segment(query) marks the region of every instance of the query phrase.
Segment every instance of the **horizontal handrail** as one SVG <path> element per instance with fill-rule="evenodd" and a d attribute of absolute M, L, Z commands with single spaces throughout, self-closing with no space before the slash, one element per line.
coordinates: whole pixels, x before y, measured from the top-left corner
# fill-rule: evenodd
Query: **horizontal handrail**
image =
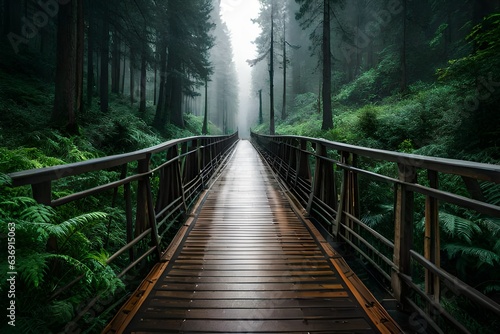
<path fill-rule="evenodd" d="M 392 288 L 394 296 L 405 309 L 414 310 L 436 329 L 435 317 L 440 314 L 454 330 L 463 331 L 465 327 L 441 307 L 441 284 L 449 281 L 460 282 L 459 293 L 492 315 L 499 316 L 500 305 L 472 287 L 460 281 L 440 266 L 441 249 L 440 244 L 439 203 L 447 203 L 488 216 L 500 217 L 500 206 L 485 201 L 478 181 L 500 184 L 500 165 L 433 157 L 374 149 L 302 136 L 271 136 L 251 133 L 253 143 L 307 213 L 308 217 L 323 227 L 324 231 L 354 250 L 376 269 Z M 367 226 L 361 218 L 362 207 L 368 203 L 360 203 L 360 178 L 372 182 L 394 194 L 392 205 L 394 226 L 383 226 L 385 233 L 381 232 L 380 227 Z M 424 217 L 425 227 L 424 245 L 415 245 L 413 239 L 415 204 L 415 195 L 425 196 L 425 207 L 421 213 Z M 439 188 L 439 177 L 442 173 L 460 176 L 464 183 L 464 190 L 469 192 L 470 197 Z M 412 270 L 417 264 L 425 274 L 424 288 L 412 281 Z M 366 167 L 375 162 L 394 163 L 394 168 L 383 173 Z M 425 181 L 417 180 L 424 175 L 418 171 L 427 171 Z M 426 298 L 414 300 L 415 293 Z"/>
<path fill-rule="evenodd" d="M 277 140 L 283 142 L 288 139 L 291 140 L 302 140 L 311 143 L 323 145 L 328 149 L 344 152 L 348 152 L 360 156 L 383 161 L 400 163 L 419 168 L 432 170 L 440 172 L 465 176 L 482 180 L 500 183 L 500 165 L 491 164 L 460 160 L 419 155 L 369 148 L 336 142 L 315 138 L 300 136 L 288 136 L 290 135 L 277 136 L 259 135 L 259 137 Z"/>
<path fill-rule="evenodd" d="M 12 181 L 14 187 L 42 183 L 46 181 L 51 181 L 60 179 L 65 177 L 78 175 L 89 172 L 103 170 L 119 166 L 131 162 L 146 159 L 148 155 L 162 152 L 178 145 L 191 142 L 194 140 L 218 139 L 222 136 L 199 136 L 197 137 L 189 137 L 181 139 L 174 139 L 152 147 L 139 150 L 132 152 L 91 159 L 79 162 L 34 169 L 10 173 L 8 174 Z"/>

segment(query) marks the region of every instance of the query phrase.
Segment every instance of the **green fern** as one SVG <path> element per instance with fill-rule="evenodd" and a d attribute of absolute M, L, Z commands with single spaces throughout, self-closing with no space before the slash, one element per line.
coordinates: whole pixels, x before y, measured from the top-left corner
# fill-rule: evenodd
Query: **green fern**
<path fill-rule="evenodd" d="M 25 208 L 21 213 L 19 217 L 23 220 L 34 223 L 51 223 L 56 215 L 55 210 L 51 207 L 43 205 L 36 205 Z"/>
<path fill-rule="evenodd" d="M 486 183 L 481 183 L 481 188 L 483 192 L 483 194 L 486 198 L 487 202 L 494 205 L 500 206 L 500 184 Z"/>
<path fill-rule="evenodd" d="M 63 300 L 59 301 L 55 301 L 51 302 L 48 311 L 47 315 L 49 319 L 57 319 L 57 322 L 68 323 L 73 319 L 74 315 L 74 308 L 71 302 L 67 300 Z"/>
<path fill-rule="evenodd" d="M 480 234 L 482 231 L 478 224 L 470 220 L 448 213 L 443 212 L 439 212 L 439 218 L 441 223 L 441 227 L 444 233 L 448 235 L 453 239 L 458 238 L 465 241 L 468 244 L 472 244 L 472 240 L 475 234 Z"/>
<path fill-rule="evenodd" d="M 12 180 L 11 179 L 8 175 L 1 173 L 0 174 L 0 187 L 9 186 L 12 184 Z"/>
<path fill-rule="evenodd" d="M 53 233 L 63 240 L 63 247 L 69 240 L 79 230 L 83 228 L 87 228 L 97 223 L 104 221 L 109 216 L 103 212 L 92 212 L 81 215 L 77 217 L 71 218 L 59 224 L 55 225 L 54 224 Z"/>
<path fill-rule="evenodd" d="M 23 260 L 18 262 L 18 269 L 20 276 L 26 284 L 30 287 L 38 288 L 44 281 L 44 277 L 49 269 L 47 262 L 50 254 L 44 253 L 32 253 L 27 256 L 22 257 Z"/>
<path fill-rule="evenodd" d="M 462 244 L 455 244 L 452 243 L 444 245 L 443 249 L 448 253 L 450 257 L 461 256 L 467 255 L 478 260 L 475 263 L 475 268 L 477 269 L 481 267 L 482 265 L 487 264 L 491 266 L 500 263 L 500 256 L 496 253 L 492 251 L 480 247 L 470 246 L 466 246 Z"/>

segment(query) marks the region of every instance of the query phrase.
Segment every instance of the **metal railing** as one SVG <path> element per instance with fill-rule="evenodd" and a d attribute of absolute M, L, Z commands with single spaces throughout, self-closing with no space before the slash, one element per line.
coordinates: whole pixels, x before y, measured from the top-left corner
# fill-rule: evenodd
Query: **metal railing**
<path fill-rule="evenodd" d="M 462 323 L 460 318 L 450 313 L 442 304 L 444 294 L 464 298 L 494 317 L 500 317 L 500 305 L 453 275 L 441 267 L 441 246 L 439 209 L 445 203 L 493 217 L 500 217 L 500 207 L 486 202 L 481 194 L 480 182 L 500 183 L 500 166 L 496 165 L 430 157 L 366 148 L 318 139 L 294 136 L 269 136 L 252 133 L 252 141 L 305 211 L 307 216 L 321 225 L 332 236 L 356 251 L 363 261 L 375 269 L 390 287 L 394 296 L 406 310 L 413 312 L 425 320 L 425 328 L 439 333 L 450 328 L 466 333 L 470 330 Z M 362 221 L 362 214 L 364 203 L 359 201 L 362 193 L 372 183 L 377 187 L 384 188 L 393 195 L 389 200 L 391 219 L 389 233 L 380 231 Z M 439 177 L 443 175 L 454 175 L 461 178 L 469 197 L 439 188 Z M 425 228 L 419 236 L 414 219 L 415 214 L 421 215 Z M 422 212 L 415 212 L 415 203 L 418 198 L 424 204 Z M 383 173 L 374 167 L 381 163 L 387 164 Z M 422 244 L 417 244 L 415 240 L 420 240 Z M 419 271 L 424 273 L 417 278 Z"/>

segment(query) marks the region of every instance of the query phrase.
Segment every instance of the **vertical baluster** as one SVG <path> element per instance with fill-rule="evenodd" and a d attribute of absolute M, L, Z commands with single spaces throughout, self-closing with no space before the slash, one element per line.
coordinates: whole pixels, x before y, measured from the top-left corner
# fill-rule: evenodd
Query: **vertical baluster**
<path fill-rule="evenodd" d="M 147 176 L 141 178 L 138 182 L 137 193 L 136 221 L 135 236 L 139 235 L 146 230 L 148 225 L 146 220 L 147 206 L 147 189 L 146 180 Z M 149 161 L 148 157 L 138 161 L 138 174 L 148 173 L 149 169 Z"/>
<path fill-rule="evenodd" d="M 396 188 L 395 219 L 395 229 L 394 248 L 393 261 L 396 269 L 392 272 L 392 278 L 391 282 L 395 297 L 399 301 L 405 304 L 405 299 L 408 295 L 409 289 L 401 278 L 401 274 L 411 278 L 411 259 L 410 252 L 413 242 L 413 225 L 414 203 L 414 192 L 407 190 L 406 186 L 402 184 L 397 184 Z M 402 164 L 398 164 L 399 175 L 399 179 L 404 182 L 415 183 L 417 175 L 415 167 Z"/>
<path fill-rule="evenodd" d="M 51 205 L 51 181 L 45 181 L 45 182 L 33 184 L 31 185 L 32 189 L 33 197 L 39 204 L 41 204 L 49 206 Z"/>
<path fill-rule="evenodd" d="M 126 183 L 124 186 L 125 211 L 126 217 L 126 223 L 127 229 L 126 227 L 127 237 L 127 245 L 132 241 L 134 237 L 133 224 L 132 201 L 131 196 L 131 187 L 130 183 Z M 134 247 L 129 249 L 129 260 L 131 264 L 134 261 L 135 257 L 134 251 Z"/>
<path fill-rule="evenodd" d="M 424 251 L 424 257 L 440 268 L 440 241 L 439 218 L 439 209 L 438 200 L 431 196 L 426 196 L 425 213 L 425 228 Z M 438 276 L 426 269 L 425 272 L 425 292 L 438 303 L 440 299 L 440 281 Z M 428 177 L 431 188 L 437 189 L 439 185 L 438 174 L 436 171 L 428 170 Z"/>

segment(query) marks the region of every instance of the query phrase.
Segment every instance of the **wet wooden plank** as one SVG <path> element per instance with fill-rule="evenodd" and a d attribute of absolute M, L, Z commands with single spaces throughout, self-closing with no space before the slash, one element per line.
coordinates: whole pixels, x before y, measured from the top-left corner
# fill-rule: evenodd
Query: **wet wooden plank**
<path fill-rule="evenodd" d="M 292 333 L 308 333 L 313 332 L 336 333 L 348 332 L 365 333 L 372 333 L 373 330 L 365 319 L 360 318 L 356 319 L 309 320 L 304 319 L 298 320 L 271 320 L 265 319 L 265 314 L 261 314 L 260 318 L 249 320 L 222 320 L 224 321 L 201 319 L 193 320 L 142 319 L 137 329 L 131 332 L 136 333 L 143 331 L 154 331 L 165 333 L 165 329 L 172 328 L 177 328 L 182 332 L 205 333 L 209 332 L 222 333 Z"/>

